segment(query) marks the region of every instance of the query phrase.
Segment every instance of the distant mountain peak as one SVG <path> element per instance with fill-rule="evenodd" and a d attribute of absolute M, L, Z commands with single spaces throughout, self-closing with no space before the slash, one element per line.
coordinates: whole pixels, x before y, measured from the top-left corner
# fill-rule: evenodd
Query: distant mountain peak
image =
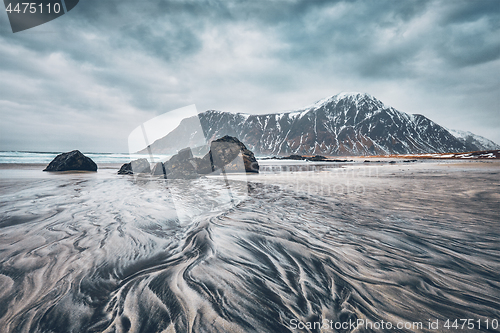
<path fill-rule="evenodd" d="M 335 95 L 325 98 L 305 107 L 304 107 L 294 112 L 320 108 L 325 105 L 332 104 L 332 103 L 336 104 L 340 102 L 351 103 L 355 103 L 357 104 L 362 102 L 366 102 L 370 103 L 379 108 L 384 108 L 385 104 L 376 98 L 369 94 L 361 92 L 342 92 Z"/>
<path fill-rule="evenodd" d="M 335 98 L 337 100 L 341 100 L 346 99 L 353 100 L 372 99 L 370 100 L 380 101 L 368 93 L 358 92 L 342 92 L 340 93 L 332 96 L 331 98 Z"/>
<path fill-rule="evenodd" d="M 198 118 L 204 133 L 204 142 L 192 142 L 190 146 L 203 145 L 226 135 L 236 137 L 257 155 L 289 155 L 293 154 L 306 155 L 369 155 L 462 152 L 480 150 L 487 146 L 496 146 L 496 144 L 486 139 L 467 133 L 459 135 L 455 132 L 451 132 L 422 115 L 412 115 L 396 110 L 369 94 L 360 92 L 342 92 L 295 111 L 267 114 L 257 114 L 233 113 L 211 110 L 199 114 Z M 184 127 L 167 134 L 168 140 L 159 139 L 151 145 L 154 153 L 171 153 L 172 147 L 164 143 L 173 139 L 181 145 L 191 141 L 191 133 L 186 132 Z"/>

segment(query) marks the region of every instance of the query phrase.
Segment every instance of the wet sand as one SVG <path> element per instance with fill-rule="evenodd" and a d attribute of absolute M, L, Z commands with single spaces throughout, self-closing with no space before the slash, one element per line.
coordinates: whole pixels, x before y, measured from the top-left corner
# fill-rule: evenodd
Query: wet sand
<path fill-rule="evenodd" d="M 97 173 L 45 173 L 35 165 L 18 169 L 0 166 L 0 327 L 6 332 L 361 332 L 381 331 L 402 332 L 450 332 L 443 326 L 447 320 L 472 319 L 474 327 L 463 332 L 499 332 L 490 323 L 500 319 L 500 221 L 500 164 L 496 161 L 426 161 L 419 162 L 332 164 L 327 165 L 263 162 L 261 174 L 205 178 L 193 181 L 177 181 L 117 176 L 118 166 L 100 167 Z M 375 329 L 382 321 L 394 325 L 394 329 Z M 440 322 L 436 329 L 429 327 L 429 319 Z M 317 328 L 326 320 L 334 326 Z M 357 321 L 356 327 L 341 325 Z M 372 322 L 372 327 L 360 323 Z"/>

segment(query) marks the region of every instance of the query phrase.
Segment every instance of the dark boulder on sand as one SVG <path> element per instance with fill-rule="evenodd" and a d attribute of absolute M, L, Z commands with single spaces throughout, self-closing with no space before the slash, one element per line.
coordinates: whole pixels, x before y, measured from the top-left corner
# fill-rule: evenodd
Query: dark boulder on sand
<path fill-rule="evenodd" d="M 210 151 L 202 158 L 194 157 L 190 148 L 185 148 L 181 150 L 168 161 L 164 163 L 167 179 L 192 179 L 200 177 L 200 175 L 209 174 L 223 168 L 225 172 L 248 172 L 259 173 L 259 166 L 253 153 L 242 143 L 236 138 L 229 136 L 212 141 L 210 147 Z"/>
<path fill-rule="evenodd" d="M 94 161 L 77 150 L 73 150 L 73 151 L 65 153 L 60 154 L 55 157 L 43 171 L 47 171 L 51 172 L 58 171 L 97 171 L 97 166 Z"/>
<path fill-rule="evenodd" d="M 236 138 L 227 135 L 211 142 L 210 151 L 202 160 L 210 160 L 212 167 L 212 171 L 223 168 L 227 172 L 242 172 L 259 173 L 259 165 L 252 151 L 248 150 L 244 144 Z M 243 165 L 241 163 L 241 159 L 236 158 L 241 154 Z"/>
<path fill-rule="evenodd" d="M 202 175 L 211 173 L 218 170 L 224 169 L 225 172 L 246 172 L 259 173 L 259 166 L 253 153 L 242 143 L 236 138 L 229 136 L 225 137 L 212 141 L 210 147 L 210 151 L 202 158 L 194 157 L 190 147 L 185 148 L 180 150 L 167 161 L 163 163 L 159 162 L 154 165 L 151 172 L 149 162 L 145 159 L 139 159 L 123 165 L 117 174 L 150 173 L 155 176 L 163 175 L 168 179 L 193 179 L 198 178 Z"/>
<path fill-rule="evenodd" d="M 142 159 L 138 159 L 122 165 L 122 166 L 118 172 L 118 174 L 132 174 L 137 173 L 135 174 L 144 173 L 151 173 L 151 170 L 150 165 L 147 159 L 143 158 Z"/>

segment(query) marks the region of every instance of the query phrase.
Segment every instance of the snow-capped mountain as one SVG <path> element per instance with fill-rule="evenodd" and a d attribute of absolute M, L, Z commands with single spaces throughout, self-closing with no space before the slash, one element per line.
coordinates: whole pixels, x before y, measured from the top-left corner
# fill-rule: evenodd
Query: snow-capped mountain
<path fill-rule="evenodd" d="M 418 114 L 412 115 L 398 111 L 366 93 L 341 93 L 325 99 L 305 108 L 295 111 L 261 115 L 239 114 L 210 110 L 199 114 L 198 117 L 207 142 L 193 139 L 195 135 L 189 130 L 198 119 L 194 117 L 184 119 L 176 129 L 163 138 L 156 141 L 150 146 L 154 153 L 172 153 L 175 146 L 182 147 L 188 145 L 193 147 L 205 144 L 225 135 L 235 136 L 257 155 L 288 155 L 292 154 L 311 155 L 361 155 L 460 152 L 486 149 L 484 140 L 462 140 L 445 128 Z"/>

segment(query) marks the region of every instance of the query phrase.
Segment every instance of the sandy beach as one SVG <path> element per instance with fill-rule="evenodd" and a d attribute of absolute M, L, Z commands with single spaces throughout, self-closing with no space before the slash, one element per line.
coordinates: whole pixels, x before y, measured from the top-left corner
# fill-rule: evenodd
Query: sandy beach
<path fill-rule="evenodd" d="M 405 162 L 401 159 L 365 162 L 365 158 L 346 163 L 302 163 L 283 161 L 261 161 L 261 174 L 214 176 L 190 181 L 116 175 L 119 165 L 101 164 L 97 173 L 47 173 L 41 171 L 45 165 L 0 165 L 0 285 L 0 326 L 6 332 L 362 332 L 380 331 L 381 322 L 391 323 L 397 332 L 448 332 L 445 322 L 463 318 L 472 319 L 475 328 L 466 331 L 499 331 L 491 324 L 500 318 L 500 256 L 499 239 L 500 162 L 496 161 L 431 161 Z"/>

